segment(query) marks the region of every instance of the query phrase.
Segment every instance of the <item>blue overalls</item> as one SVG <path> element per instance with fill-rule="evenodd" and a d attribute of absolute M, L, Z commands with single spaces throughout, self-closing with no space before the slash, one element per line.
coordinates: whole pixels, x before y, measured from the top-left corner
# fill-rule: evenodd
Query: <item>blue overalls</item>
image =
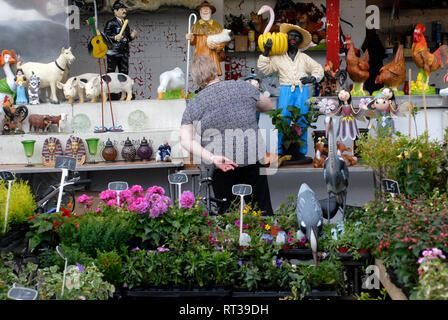
<path fill-rule="evenodd" d="M 309 110 L 309 106 L 305 103 L 310 97 L 309 88 L 305 85 L 302 86 L 302 90 L 299 86 L 295 86 L 294 91 L 290 91 L 293 86 L 289 85 L 281 85 L 279 97 L 278 104 L 277 108 L 283 108 L 281 113 L 283 117 L 292 115 L 287 109 L 288 106 L 293 105 L 300 108 L 302 114 L 307 114 Z M 305 122 L 305 118 L 303 116 L 299 121 L 299 126 L 302 130 L 302 134 L 305 138 L 304 137 L 305 146 L 300 148 L 299 151 L 302 154 L 307 155 L 307 126 Z M 283 154 L 282 145 L 282 135 L 279 131 L 278 136 L 278 154 Z"/>

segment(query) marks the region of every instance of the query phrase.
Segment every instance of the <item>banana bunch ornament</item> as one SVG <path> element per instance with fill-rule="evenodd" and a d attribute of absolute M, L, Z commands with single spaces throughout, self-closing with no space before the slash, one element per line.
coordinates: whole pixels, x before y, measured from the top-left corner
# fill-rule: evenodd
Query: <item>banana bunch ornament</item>
<path fill-rule="evenodd" d="M 266 5 L 263 5 L 258 12 L 258 15 L 261 15 L 266 12 L 270 12 L 270 17 L 269 22 L 264 31 L 258 38 L 258 46 L 262 53 L 264 50 L 264 44 L 269 40 L 267 39 L 272 39 L 273 45 L 269 55 L 279 55 L 283 54 L 287 51 L 288 45 L 288 38 L 286 33 L 273 33 L 269 32 L 274 22 L 274 10 L 270 7 Z"/>

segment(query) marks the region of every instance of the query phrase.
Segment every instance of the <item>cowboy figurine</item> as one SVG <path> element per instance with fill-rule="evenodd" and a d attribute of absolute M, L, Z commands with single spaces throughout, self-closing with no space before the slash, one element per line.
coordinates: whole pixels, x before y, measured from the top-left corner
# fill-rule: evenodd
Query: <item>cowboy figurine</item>
<path fill-rule="evenodd" d="M 216 8 L 205 0 L 195 8 L 199 13 L 201 18 L 191 27 L 191 33 L 186 34 L 186 40 L 190 40 L 190 44 L 196 47 L 195 50 L 195 56 L 205 54 L 213 60 L 217 68 L 219 76 L 223 74 L 220 65 L 220 58 L 218 53 L 224 49 L 226 42 L 219 44 L 212 43 L 207 44 L 207 36 L 221 33 L 223 30 L 222 26 L 217 22 L 211 19 L 211 15 L 216 12 Z"/>
<path fill-rule="evenodd" d="M 257 67 L 263 74 L 268 75 L 275 72 L 278 73 L 280 85 L 280 91 L 278 103 L 278 108 L 281 108 L 283 117 L 290 116 L 290 112 L 286 109 L 291 105 L 300 108 L 302 114 L 307 114 L 310 108 L 306 103 L 310 96 L 310 91 L 306 84 L 312 84 L 319 83 L 322 79 L 324 75 L 324 71 L 321 65 L 301 51 L 309 45 L 312 40 L 310 33 L 304 29 L 296 25 L 281 23 L 279 32 L 288 34 L 288 48 L 285 54 L 269 56 L 273 43 L 270 38 L 264 45 L 264 52 L 258 57 Z M 306 156 L 307 152 L 307 124 L 305 118 L 298 123 L 301 130 L 300 138 L 305 142 L 304 147 L 300 147 L 298 159 L 293 159 L 298 164 L 311 163 L 313 159 Z M 278 133 L 278 148 L 277 153 L 280 155 L 286 155 L 287 150 L 283 150 L 282 139 L 282 134 Z"/>
<path fill-rule="evenodd" d="M 127 16 L 127 6 L 120 0 L 116 0 L 113 5 L 114 18 L 108 21 L 105 26 L 104 33 L 113 45 L 113 47 L 107 51 L 107 72 L 110 73 L 115 71 L 118 66 L 118 72 L 128 74 L 129 70 L 129 43 L 138 36 L 136 30 L 131 31 L 129 25 L 127 25 L 122 35 L 120 36 L 121 29 Z"/>

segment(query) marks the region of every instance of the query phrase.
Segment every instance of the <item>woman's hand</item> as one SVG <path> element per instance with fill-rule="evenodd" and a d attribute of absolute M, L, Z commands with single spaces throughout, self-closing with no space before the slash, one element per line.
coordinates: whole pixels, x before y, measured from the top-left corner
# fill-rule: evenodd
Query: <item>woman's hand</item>
<path fill-rule="evenodd" d="M 211 42 L 207 44 L 209 49 L 211 50 L 215 50 L 219 48 L 219 47 L 220 46 L 215 43 Z"/>
<path fill-rule="evenodd" d="M 214 155 L 216 156 L 212 156 L 211 160 L 214 165 L 218 168 L 225 172 L 226 172 L 230 170 L 234 170 L 235 167 L 239 167 L 237 166 L 239 165 L 234 162 L 223 156 L 222 156 Z"/>

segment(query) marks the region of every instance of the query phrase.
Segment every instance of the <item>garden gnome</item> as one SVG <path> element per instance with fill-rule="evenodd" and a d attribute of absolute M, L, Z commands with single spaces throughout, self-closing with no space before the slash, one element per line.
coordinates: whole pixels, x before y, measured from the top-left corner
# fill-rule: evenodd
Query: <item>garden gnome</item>
<path fill-rule="evenodd" d="M 81 138 L 71 136 L 67 141 L 66 145 L 65 154 L 66 156 L 75 158 L 77 163 L 77 167 L 79 165 L 83 165 L 85 161 L 86 157 L 85 145 L 84 144 Z"/>
<path fill-rule="evenodd" d="M 223 30 L 222 26 L 211 18 L 212 14 L 216 11 L 215 7 L 206 1 L 205 1 L 196 7 L 196 9 L 199 13 L 201 18 L 191 27 L 191 33 L 186 34 L 186 40 L 190 40 L 191 45 L 195 46 L 195 56 L 204 54 L 210 57 L 214 62 L 217 68 L 219 76 L 223 74 L 220 65 L 220 58 L 218 53 L 223 50 L 227 42 L 223 42 L 220 44 L 211 43 L 207 44 L 207 36 L 221 33 Z"/>
<path fill-rule="evenodd" d="M 162 145 L 159 146 L 156 157 L 156 161 L 172 162 L 171 161 L 171 148 L 167 141 L 165 140 Z"/>
<path fill-rule="evenodd" d="M 270 38 L 264 45 L 264 52 L 258 57 L 257 67 L 263 74 L 268 75 L 274 73 L 278 73 L 280 85 L 280 91 L 278 103 L 278 108 L 282 108 L 282 116 L 290 116 L 290 113 L 286 108 L 291 105 L 300 108 L 302 114 L 307 114 L 309 110 L 309 106 L 305 103 L 310 97 L 310 92 L 306 84 L 312 84 L 320 82 L 324 75 L 324 71 L 321 65 L 300 50 L 308 47 L 312 40 L 309 32 L 298 26 L 285 23 L 280 24 L 280 32 L 288 34 L 288 48 L 285 54 L 268 56 L 274 44 Z M 305 142 L 304 148 L 300 147 L 298 159 L 293 159 L 297 164 L 310 163 L 314 160 L 310 157 L 306 157 L 307 151 L 307 124 L 304 118 L 298 124 L 301 130 L 300 138 Z M 283 150 L 282 141 L 282 134 L 278 133 L 278 147 L 277 151 L 280 156 L 286 154 L 287 150 Z"/>
<path fill-rule="evenodd" d="M 127 6 L 120 0 L 116 0 L 113 5 L 114 18 L 108 21 L 105 26 L 104 33 L 109 40 L 113 47 L 107 51 L 107 72 L 109 73 L 116 72 L 116 68 L 118 67 L 118 72 L 128 74 L 129 70 L 129 42 L 136 38 L 137 34 L 136 30 L 131 31 L 129 25 L 127 25 L 122 35 L 120 36 L 121 29 L 127 17 Z"/>
<path fill-rule="evenodd" d="M 63 152 L 60 140 L 54 137 L 50 137 L 45 140 L 42 151 L 42 161 L 44 166 L 54 167 L 55 161 L 56 156 L 63 156 Z"/>

